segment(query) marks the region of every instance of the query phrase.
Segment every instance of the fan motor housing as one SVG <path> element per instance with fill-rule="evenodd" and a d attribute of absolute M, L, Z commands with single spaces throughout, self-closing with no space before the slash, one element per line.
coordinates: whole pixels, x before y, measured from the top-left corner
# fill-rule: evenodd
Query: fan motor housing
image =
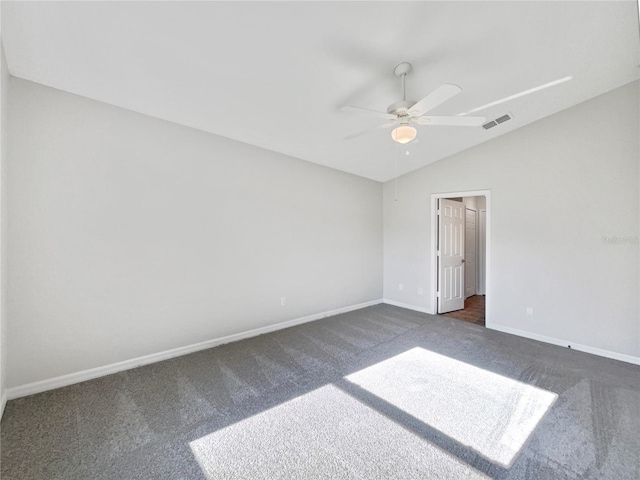
<path fill-rule="evenodd" d="M 387 109 L 387 113 L 400 116 L 408 115 L 409 110 L 417 103 L 414 101 L 404 100 L 391 104 Z"/>

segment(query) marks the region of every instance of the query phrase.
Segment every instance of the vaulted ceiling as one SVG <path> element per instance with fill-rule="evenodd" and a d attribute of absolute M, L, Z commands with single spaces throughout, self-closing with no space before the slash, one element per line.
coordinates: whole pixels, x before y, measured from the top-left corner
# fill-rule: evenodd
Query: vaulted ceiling
<path fill-rule="evenodd" d="M 639 77 L 640 56 L 637 2 L 186 2 L 2 2 L 2 33 L 10 74 L 52 87 L 380 181 L 384 181 L 446 157 L 635 80 Z M 509 111 L 514 118 L 496 128 L 431 126 L 419 127 L 418 140 L 402 147 L 392 141 L 388 130 L 378 130 L 348 141 L 344 136 L 385 122 L 376 117 L 342 112 L 340 106 L 353 105 L 384 111 L 389 104 L 401 99 L 400 80 L 392 74 L 395 64 L 410 61 L 414 68 L 407 78 L 407 97 L 417 101 L 445 82 L 459 85 L 464 91 L 429 113 L 443 115 L 471 113 L 493 119 Z"/>

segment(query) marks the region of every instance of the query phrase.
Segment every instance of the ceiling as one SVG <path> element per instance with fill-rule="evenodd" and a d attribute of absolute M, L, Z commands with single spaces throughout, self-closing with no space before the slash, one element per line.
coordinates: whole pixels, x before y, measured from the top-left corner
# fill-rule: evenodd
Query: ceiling
<path fill-rule="evenodd" d="M 2 36 L 11 75 L 379 181 L 385 181 L 446 157 L 635 80 L 639 75 L 640 55 L 637 2 L 146 2 L 2 2 Z M 343 140 L 349 134 L 384 123 L 384 119 L 339 111 L 341 106 L 354 105 L 380 110 L 401 99 L 400 81 L 391 73 L 396 63 L 410 61 L 414 68 L 407 78 L 407 97 L 417 101 L 445 82 L 459 85 L 463 92 L 430 112 L 435 115 L 471 113 L 492 119 L 510 111 L 515 118 L 495 128 L 430 126 L 419 127 L 418 141 L 399 148 L 385 129 L 350 140 Z"/>

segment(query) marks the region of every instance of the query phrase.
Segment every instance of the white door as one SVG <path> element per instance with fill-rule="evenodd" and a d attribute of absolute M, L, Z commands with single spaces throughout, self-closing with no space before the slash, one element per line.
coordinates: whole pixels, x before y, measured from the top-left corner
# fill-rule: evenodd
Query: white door
<path fill-rule="evenodd" d="M 476 210 L 470 208 L 466 208 L 465 237 L 465 298 L 476 295 L 477 291 L 477 285 L 476 281 L 477 275 L 477 243 L 476 239 L 477 223 L 477 217 Z"/>
<path fill-rule="evenodd" d="M 465 232 L 464 228 L 465 216 L 465 208 L 463 203 L 446 199 L 439 199 L 438 229 L 438 291 L 439 295 L 438 308 L 438 313 L 444 313 L 464 308 L 464 242 Z"/>

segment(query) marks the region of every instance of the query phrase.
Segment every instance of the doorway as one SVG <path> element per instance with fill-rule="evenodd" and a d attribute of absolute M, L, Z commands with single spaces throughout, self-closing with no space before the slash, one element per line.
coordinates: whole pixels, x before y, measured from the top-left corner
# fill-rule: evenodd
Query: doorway
<path fill-rule="evenodd" d="M 490 242 L 490 190 L 432 194 L 432 275 L 433 313 L 485 326 L 490 324 L 489 292 Z"/>

